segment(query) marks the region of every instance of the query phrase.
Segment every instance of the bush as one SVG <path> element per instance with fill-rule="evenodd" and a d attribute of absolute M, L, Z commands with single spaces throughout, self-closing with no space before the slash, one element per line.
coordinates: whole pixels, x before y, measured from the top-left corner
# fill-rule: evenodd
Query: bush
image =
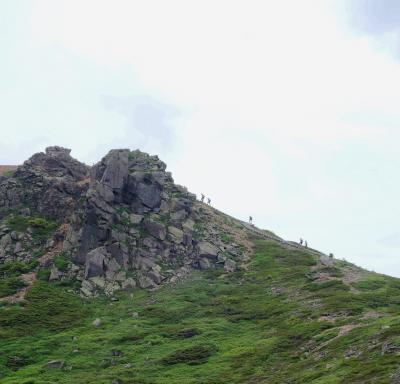
<path fill-rule="evenodd" d="M 66 256 L 64 252 L 62 252 L 54 258 L 54 264 L 57 268 L 58 270 L 62 271 L 66 271 L 68 266 L 68 261 Z"/>
<path fill-rule="evenodd" d="M 48 239 L 54 230 L 56 229 L 57 225 L 54 221 L 50 220 L 47 220 L 43 218 L 33 218 L 28 221 L 29 225 L 33 228 L 32 235 L 33 239 L 38 242 L 43 242 L 43 241 Z"/>
<path fill-rule="evenodd" d="M 19 232 L 25 232 L 29 226 L 29 219 L 26 217 L 17 215 L 13 215 L 7 219 L 6 222 L 7 226 L 9 226 L 11 230 Z"/>
<path fill-rule="evenodd" d="M 17 276 L 23 273 L 25 273 L 31 270 L 33 266 L 33 265 L 15 261 L 12 262 L 8 262 L 4 264 L 0 265 L 0 277 L 6 278 L 8 277 Z"/>
<path fill-rule="evenodd" d="M 12 215 L 6 220 L 6 224 L 11 228 L 9 229 L 19 232 L 26 232 L 29 227 L 33 228 L 32 229 L 32 236 L 35 242 L 42 242 L 48 239 L 57 226 L 56 222 L 39 217 L 30 218 L 18 215 Z"/>
<path fill-rule="evenodd" d="M 349 287 L 344 284 L 341 280 L 330 280 L 318 283 L 313 283 L 307 284 L 305 288 L 310 291 L 313 292 L 324 290 L 330 290 L 339 291 L 337 290 L 344 291 L 348 291 Z"/>
<path fill-rule="evenodd" d="M 19 291 L 17 290 L 26 286 L 26 284 L 23 280 L 18 277 L 11 277 L 3 280 L 0 280 L 0 297 L 1 297 L 12 295 Z"/>
<path fill-rule="evenodd" d="M 8 356 L 6 361 L 5 366 L 10 369 L 15 371 L 29 363 L 27 358 L 25 357 L 27 356 L 19 355 L 11 355 L 13 356 Z"/>
<path fill-rule="evenodd" d="M 44 269 L 40 269 L 37 273 L 37 276 L 38 280 L 44 281 L 48 281 L 50 276 L 50 270 L 47 268 L 42 268 Z"/>
<path fill-rule="evenodd" d="M 166 365 L 171 365 L 175 364 L 184 363 L 191 365 L 195 365 L 200 364 L 207 362 L 208 358 L 215 353 L 218 349 L 215 345 L 209 344 L 194 346 L 184 349 L 175 351 L 161 361 Z"/>
<path fill-rule="evenodd" d="M 363 291 L 374 290 L 376 290 L 382 288 L 386 286 L 386 282 L 382 279 L 368 279 L 362 281 L 356 282 L 352 284 L 355 288 Z"/>

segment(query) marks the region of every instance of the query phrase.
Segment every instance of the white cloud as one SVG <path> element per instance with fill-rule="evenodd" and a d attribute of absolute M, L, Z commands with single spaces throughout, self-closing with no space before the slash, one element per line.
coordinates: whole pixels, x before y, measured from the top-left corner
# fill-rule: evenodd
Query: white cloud
<path fill-rule="evenodd" d="M 161 154 L 178 181 L 198 193 L 207 193 L 217 207 L 245 219 L 251 214 L 260 225 L 292 238 L 302 236 L 323 249 L 337 247 L 342 256 L 361 254 L 364 249 L 375 246 L 378 226 L 384 226 L 385 233 L 396 232 L 387 202 L 399 193 L 400 185 L 387 186 L 392 170 L 386 169 L 386 164 L 395 164 L 399 134 L 400 70 L 397 63 L 380 50 L 365 35 L 349 35 L 338 28 L 338 21 L 329 1 L 206 0 L 201 2 L 190 0 L 149 1 L 127 0 L 35 0 L 21 50 L 23 59 L 13 56 L 20 75 L 0 96 L 6 107 L 0 122 L 10 123 L 16 128 L 4 134 L 0 143 L 16 149 L 23 138 L 40 139 L 41 143 L 68 145 L 77 156 L 90 162 L 111 147 L 141 147 L 149 152 Z M 148 125 L 145 115 L 149 109 L 158 117 Z M 104 104 L 104 96 L 115 102 L 113 108 Z M 371 168 L 377 168 L 376 180 L 368 173 Z M 366 227 L 364 213 L 368 211 L 372 214 Z M 383 206 L 380 213 L 372 204 Z M 364 226 L 365 232 L 353 229 Z"/>

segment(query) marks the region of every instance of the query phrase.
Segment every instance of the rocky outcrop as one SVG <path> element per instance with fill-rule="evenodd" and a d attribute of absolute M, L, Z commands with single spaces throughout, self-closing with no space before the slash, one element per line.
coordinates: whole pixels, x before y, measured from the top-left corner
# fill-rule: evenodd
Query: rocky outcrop
<path fill-rule="evenodd" d="M 49 280 L 76 279 L 81 282 L 80 293 L 85 296 L 91 296 L 103 292 L 111 296 L 116 290 L 138 288 L 155 289 L 165 282 L 176 282 L 188 275 L 193 268 L 203 269 L 220 268 L 232 273 L 238 266 L 233 259 L 241 256 L 237 249 L 230 251 L 221 239 L 218 229 L 204 218 L 204 205 L 196 201 L 195 195 L 188 192 L 186 188 L 176 185 L 170 173 L 166 171 L 166 165 L 156 156 L 126 149 L 112 150 L 99 162 L 90 168 L 70 156 L 70 150 L 59 147 L 48 147 L 45 153 L 36 154 L 17 169 L 13 176 L 0 181 L 0 216 L 8 220 L 11 210 L 18 213 L 17 217 L 42 217 L 55 223 L 60 229 L 54 229 L 48 241 L 56 244 L 66 261 L 61 264 L 55 252 L 50 252 L 38 268 L 49 268 Z M 0 236 L 0 262 L 4 248 L 16 259 L 24 259 L 25 245 L 29 243 L 29 234 L 13 233 L 6 226 Z M 45 250 L 44 242 L 40 249 Z"/>
<path fill-rule="evenodd" d="M 68 220 L 76 208 L 82 194 L 86 192 L 87 186 L 85 182 L 89 175 L 89 168 L 85 165 L 74 159 L 70 155 L 70 150 L 56 146 L 47 148 L 45 153 L 38 153 L 34 155 L 15 171 L 12 177 L 6 179 L 0 183 L 0 218 L 6 216 L 10 210 L 20 207 L 28 206 L 42 216 L 54 218 L 61 222 Z"/>

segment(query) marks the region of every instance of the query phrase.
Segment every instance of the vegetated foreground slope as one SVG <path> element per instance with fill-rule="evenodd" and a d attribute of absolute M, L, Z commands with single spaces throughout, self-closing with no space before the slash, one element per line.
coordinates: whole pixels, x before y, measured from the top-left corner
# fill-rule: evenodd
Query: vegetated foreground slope
<path fill-rule="evenodd" d="M 118 302 L 100 296 L 89 300 L 76 296 L 67 284 L 38 281 L 27 294 L 25 302 L 18 305 L 7 304 L 0 312 L 0 381 L 5 384 L 42 383 L 236 383 L 399 383 L 400 321 L 399 310 L 400 280 L 365 272 L 344 261 L 335 261 L 333 266 L 327 267 L 320 263 L 318 257 L 304 250 L 291 250 L 281 245 L 255 237 L 250 239 L 256 248 L 247 268 L 228 274 L 222 269 L 195 271 L 184 281 L 164 286 L 155 291 L 137 290 L 117 293 Z"/>

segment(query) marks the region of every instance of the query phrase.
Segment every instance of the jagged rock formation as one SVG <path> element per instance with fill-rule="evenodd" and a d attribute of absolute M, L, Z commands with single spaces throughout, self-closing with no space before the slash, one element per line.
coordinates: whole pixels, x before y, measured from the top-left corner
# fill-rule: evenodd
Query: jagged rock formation
<path fill-rule="evenodd" d="M 28 266 L 24 270 L 27 274 L 33 271 L 51 280 L 76 279 L 81 282 L 80 293 L 89 297 L 102 291 L 111 296 L 116 290 L 136 287 L 154 289 L 164 282 L 175 282 L 189 273 L 191 269 L 225 268 L 226 272 L 233 272 L 245 257 L 245 246 L 239 244 L 229 245 L 224 242 L 222 230 L 204 217 L 207 210 L 205 205 L 196 201 L 196 197 L 185 188 L 175 184 L 170 173 L 166 171 L 166 165 L 155 156 L 126 149 L 112 150 L 98 163 L 91 168 L 71 157 L 69 149 L 58 147 L 48 147 L 45 153 L 35 154 L 11 175 L 0 180 L 0 219 L 4 219 L 0 231 L 0 264 L 21 262 Z"/>

